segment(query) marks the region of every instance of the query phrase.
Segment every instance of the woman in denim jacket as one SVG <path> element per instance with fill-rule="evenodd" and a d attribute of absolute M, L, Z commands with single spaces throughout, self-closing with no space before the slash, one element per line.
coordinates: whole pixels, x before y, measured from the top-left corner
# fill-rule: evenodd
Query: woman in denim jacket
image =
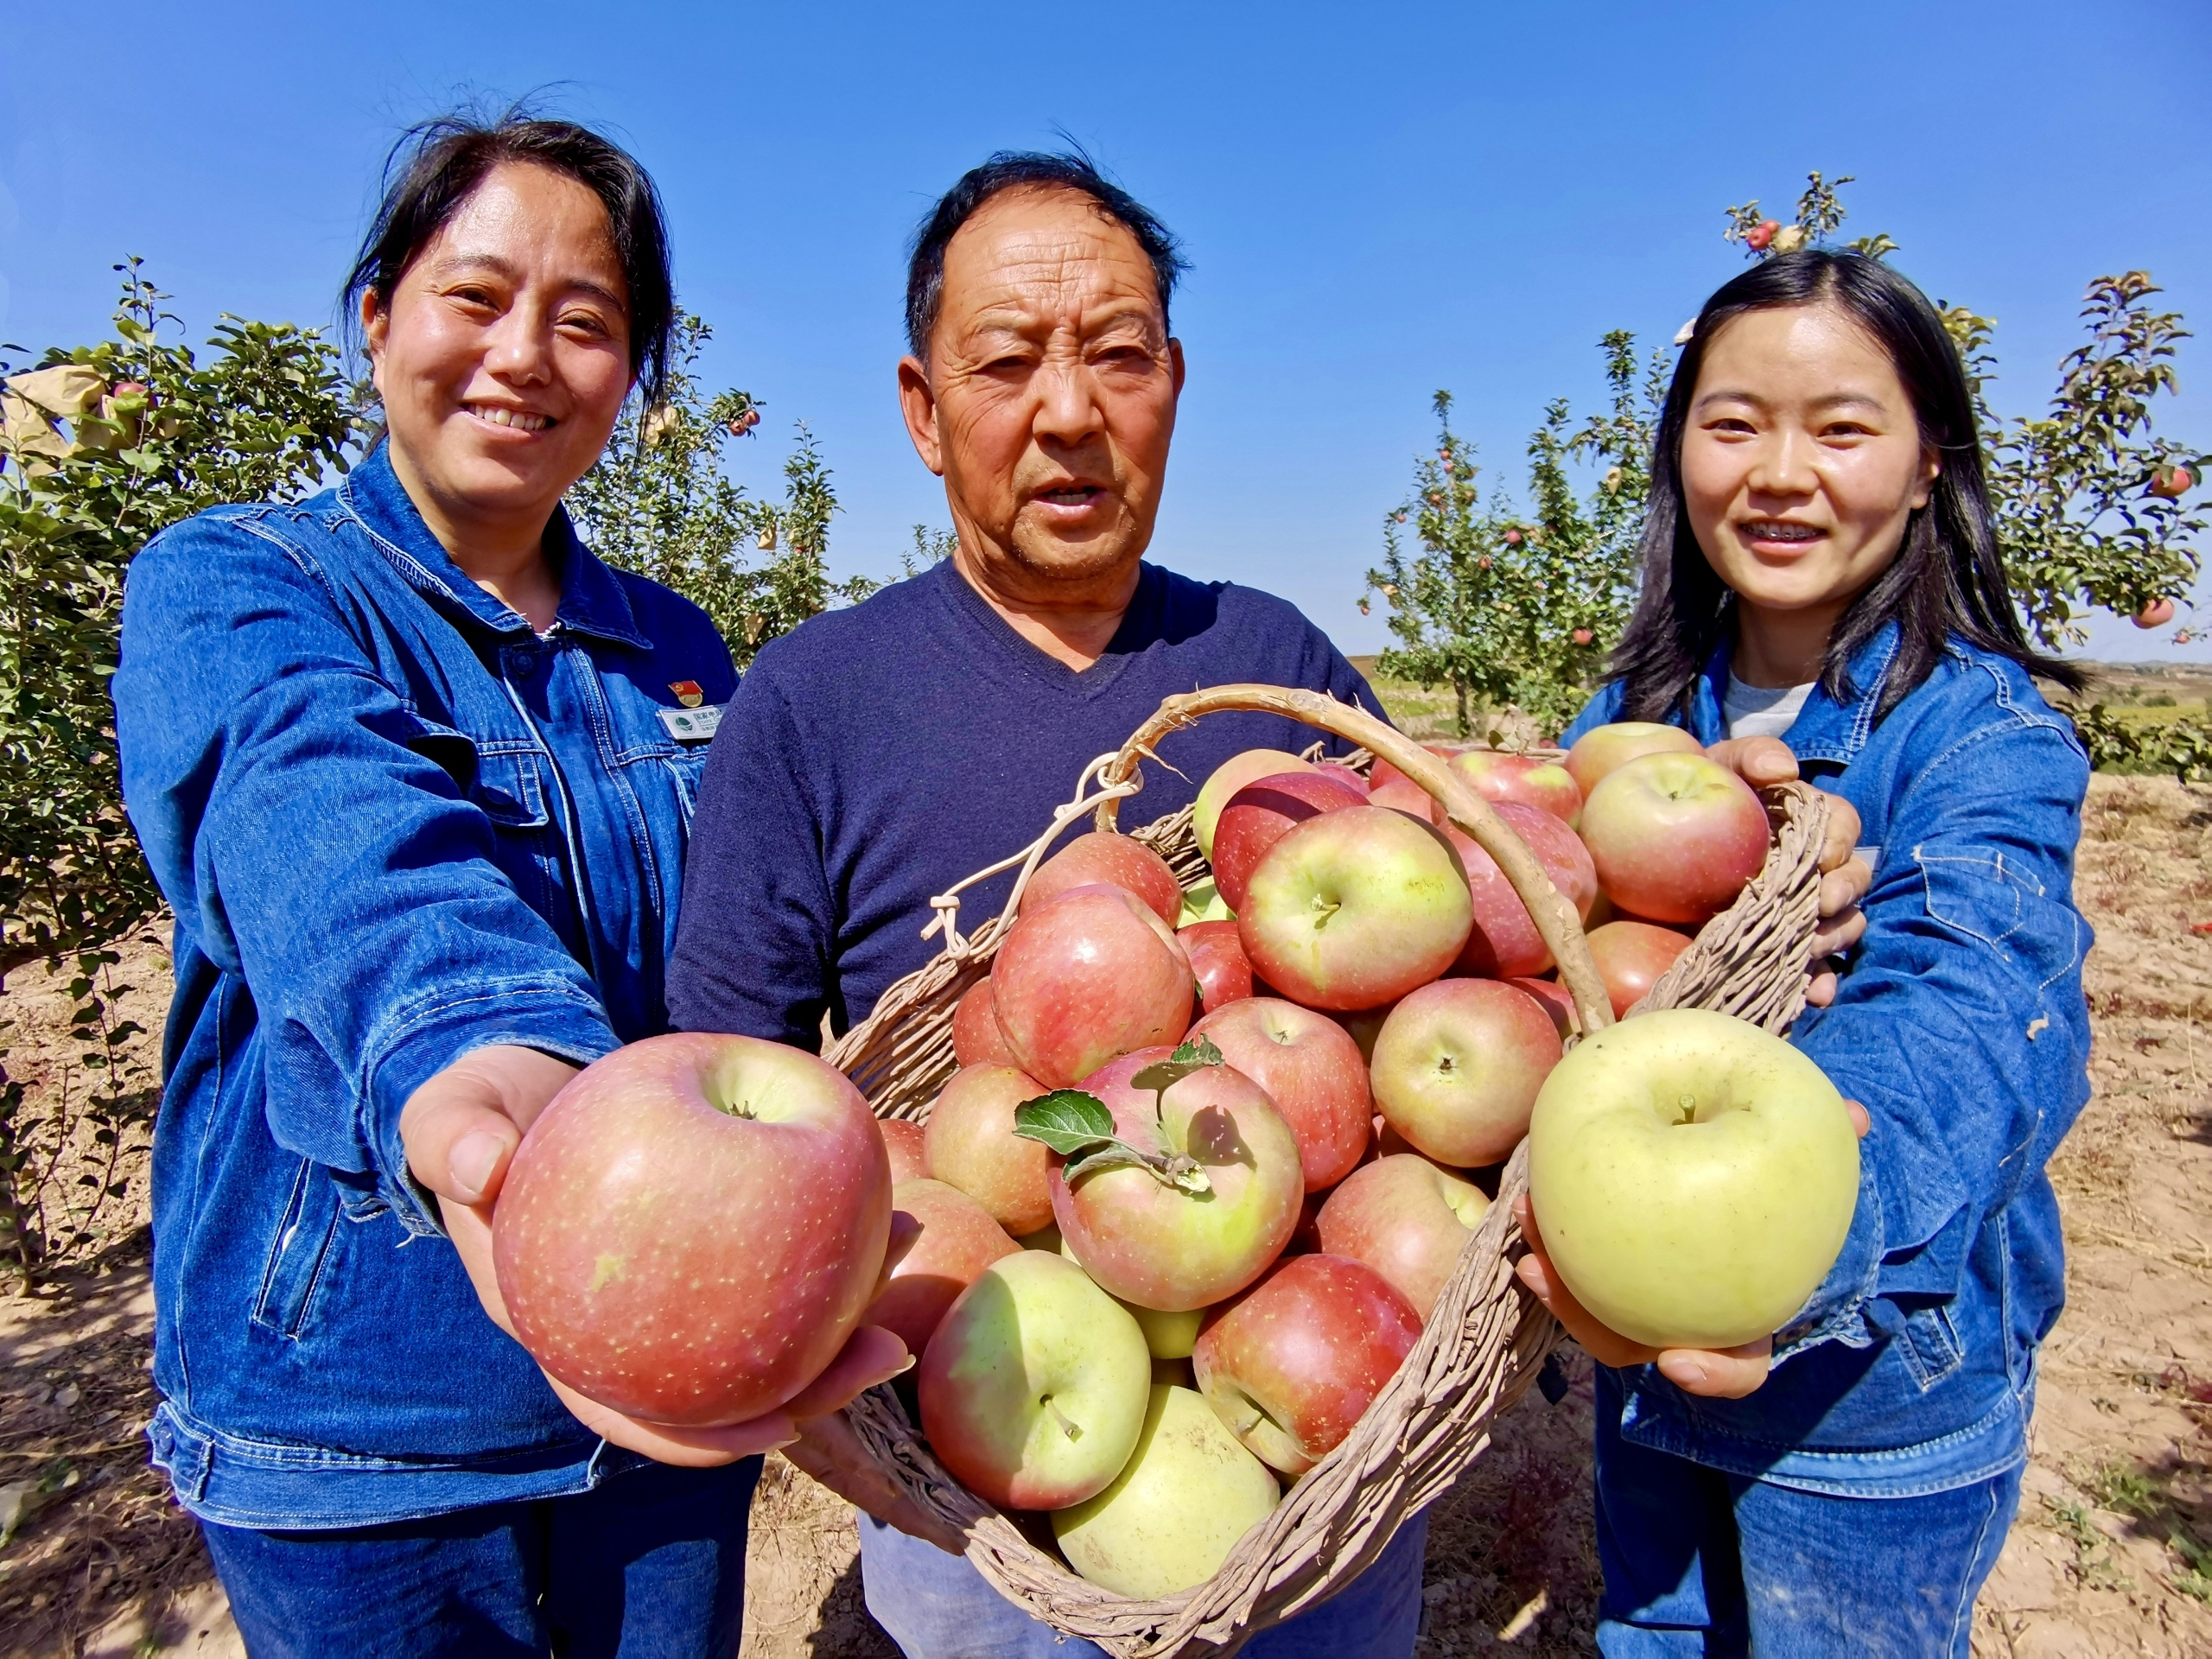
<path fill-rule="evenodd" d="M 1790 1037 L 1862 1108 L 1861 1189 L 1851 1234 L 1827 1281 L 1783 1331 L 1733 1354 L 1643 1350 L 1590 1319 L 1536 1253 L 1522 1272 L 1600 1365 L 1597 1381 L 1598 1535 L 1605 1583 L 1598 1639 L 1605 1654 L 1967 1654 L 1974 1599 L 1997 1556 L 2018 1499 L 2038 1348 L 2063 1303 L 2060 1217 L 2044 1166 L 2086 1100 L 2089 1028 L 2079 970 L 2091 937 L 2069 894 L 2088 765 L 2069 724 L 2045 704 L 2031 676 L 2076 686 L 2079 672 L 2029 649 L 1995 547 L 1969 387 L 1938 315 L 1914 286 L 1875 259 L 1814 251 L 1771 258 L 1723 287 L 1702 308 L 1674 378 L 1657 435 L 1643 595 L 1607 684 L 1567 734 L 1618 720 L 1672 721 L 1701 740 L 1779 734 L 1811 779 L 1857 807 L 1874 874 L 1864 936 L 1829 1006 L 1807 1011 Z"/>
<path fill-rule="evenodd" d="M 758 1422 L 690 1433 L 624 1420 L 553 1385 L 507 1334 L 488 1260 L 487 1208 L 522 1130 L 578 1065 L 665 1028 L 663 977 L 705 740 L 736 678 L 727 648 L 701 610 L 654 583 L 605 566 L 579 543 L 558 501 L 601 452 L 626 395 L 658 397 L 674 302 L 658 198 L 632 159 L 580 127 L 514 118 L 430 124 L 405 151 L 350 283 L 385 419 L 385 437 L 340 487 L 303 502 L 213 511 L 156 537 L 130 569 L 115 691 L 127 807 L 175 920 L 175 982 L 154 1163 L 157 1408 L 153 1456 L 202 1530 L 255 1656 L 734 1653 L 753 1456 L 906 1362 L 894 1338 L 865 1332 L 803 1402 Z"/>

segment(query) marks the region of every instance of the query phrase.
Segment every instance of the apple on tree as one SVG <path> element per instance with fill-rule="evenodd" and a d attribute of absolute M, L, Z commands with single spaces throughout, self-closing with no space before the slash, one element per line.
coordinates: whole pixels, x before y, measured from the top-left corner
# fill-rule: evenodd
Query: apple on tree
<path fill-rule="evenodd" d="M 1081 1090 L 1059 1090 L 1021 1108 L 1017 1131 L 1044 1141 L 1059 1157 L 1051 1176 L 1053 1207 L 1065 1249 L 1101 1287 L 1123 1300 L 1168 1313 L 1205 1307 L 1249 1285 L 1283 1249 L 1297 1224 L 1305 1185 L 1297 1139 L 1257 1084 L 1223 1064 L 1219 1051 L 1202 1037 L 1173 1051 L 1158 1047 L 1124 1057 L 1085 1079 Z"/>
<path fill-rule="evenodd" d="M 1293 1256 L 1210 1319 L 1192 1355 L 1198 1389 L 1240 1442 L 1271 1467 L 1293 1477 L 1305 1472 L 1345 1438 L 1419 1340 L 1423 1321 L 1409 1300 L 1376 1270 L 1351 1258 L 1324 1254 Z"/>
<path fill-rule="evenodd" d="M 892 1222 L 892 1176 L 884 1140 L 867 1103 L 841 1071 L 793 1047 L 739 1036 L 673 1033 L 626 1046 L 578 1072 L 534 1122 L 513 1156 L 493 1215 L 493 1252 L 497 1280 L 518 1339 L 544 1370 L 570 1388 L 632 1418 L 700 1427 L 747 1421 L 780 1407 L 822 1374 L 862 1319 L 885 1260 Z"/>
<path fill-rule="evenodd" d="M 1730 1349 L 1780 1330 L 1825 1279 L 1849 1233 L 1859 1189 L 1859 1138 L 1841 1096 L 1820 1068 L 1786 1042 L 1738 1019 L 1697 1009 L 1643 1013 L 1584 1039 L 1553 1071 L 1539 1096 L 1529 1131 L 1529 1194 L 1547 1253 L 1562 1281 L 1592 1317 L 1632 1341 L 1662 1348 Z"/>
<path fill-rule="evenodd" d="M 1073 1263 L 1048 1252 L 1026 1249 L 988 1265 L 943 1318 L 925 1350 L 916 1377 L 922 1426 L 931 1447 L 948 1470 L 976 1493 L 1001 1508 L 1060 1510 L 1105 1490 L 1136 1448 L 1150 1390 L 1151 1359 L 1135 1321 Z"/>
<path fill-rule="evenodd" d="M 1147 1599 L 1173 1594 L 1211 1578 L 1247 1532 L 1273 1511 L 1281 1496 L 1274 1475 L 1234 1437 L 1200 1395 L 1185 1388 L 1156 1384 L 1150 1391 L 1136 1447 L 1114 1480 L 1096 1495 L 1052 1516 L 1053 1533 L 1069 1564 L 1085 1579 L 1120 1595 Z"/>

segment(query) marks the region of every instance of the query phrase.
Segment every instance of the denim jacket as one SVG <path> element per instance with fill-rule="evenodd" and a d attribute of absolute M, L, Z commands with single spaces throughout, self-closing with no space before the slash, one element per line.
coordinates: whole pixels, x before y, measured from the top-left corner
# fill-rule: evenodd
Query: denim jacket
<path fill-rule="evenodd" d="M 664 1028 L 664 978 L 703 741 L 735 677 L 727 647 L 696 606 L 593 557 L 557 512 L 547 535 L 562 574 L 557 621 L 545 637 L 459 571 L 429 531 L 379 448 L 338 488 L 302 503 L 216 509 L 157 535 L 129 571 L 115 697 L 127 810 L 175 921 L 175 977 L 153 1166 L 157 1409 L 149 1438 L 183 1504 L 210 1522 L 274 1529 L 353 1526 L 582 1490 L 635 1460 L 598 1442 L 562 1408 L 526 1354 L 489 1321 L 404 1161 L 400 1110 L 418 1084 L 476 1047 L 518 1043 L 581 1063 Z"/>
<path fill-rule="evenodd" d="M 2080 970 L 2092 933 L 2071 900 L 2072 873 L 2089 766 L 2073 731 L 2013 662 L 1955 640 L 1928 680 L 1877 724 L 1874 710 L 1898 637 L 1892 624 L 1850 664 L 1854 696 L 1840 703 L 1816 687 L 1785 737 L 1806 777 L 1857 808 L 1874 883 L 1863 905 L 1868 925 L 1830 1007 L 1802 1014 L 1789 1038 L 1871 1115 L 1854 1224 L 1828 1279 L 1777 1338 L 1775 1370 L 1763 1388 L 1739 1402 L 1683 1395 L 1648 1367 L 1623 1373 L 1624 1439 L 1723 1470 L 1814 1491 L 1859 1496 L 1919 1496 L 1990 1478 L 2024 1459 L 2037 1349 L 2063 1305 L 2063 1234 L 2045 1165 L 2086 1101 L 2090 1029 Z M 1726 648 L 1694 685 L 1689 729 L 1705 743 L 1725 737 Z M 1605 688 L 1568 729 L 1567 741 L 1617 716 L 1622 690 Z"/>

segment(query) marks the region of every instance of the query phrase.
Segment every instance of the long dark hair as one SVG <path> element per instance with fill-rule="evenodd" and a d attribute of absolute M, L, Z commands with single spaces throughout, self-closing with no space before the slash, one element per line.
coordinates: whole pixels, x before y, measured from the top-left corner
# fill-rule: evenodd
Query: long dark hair
<path fill-rule="evenodd" d="M 1961 360 L 1936 310 L 1916 286 L 1879 260 L 1853 252 L 1808 250 L 1767 258 L 1722 286 L 1705 302 L 1680 357 L 1664 404 L 1655 442 L 1651 486 L 1642 546 L 1643 583 L 1636 612 L 1614 654 L 1609 678 L 1624 683 L 1624 720 L 1662 720 L 1676 709 L 1687 715 L 1694 681 L 1735 625 L 1733 595 L 1700 549 L 1684 509 L 1679 457 L 1705 350 L 1726 323 L 1750 310 L 1822 303 L 1837 306 L 1887 353 L 1910 398 L 1923 441 L 1942 458 L 1927 505 L 1910 513 L 1897 558 L 1846 610 L 1831 632 L 1820 675 L 1822 687 L 1840 702 L 1859 695 L 1847 671 L 1852 657 L 1893 619 L 1901 636 L 1880 691 L 1878 720 L 1928 678 L 1953 636 L 2015 661 L 2032 674 L 2079 690 L 2087 678 L 2075 665 L 2039 653 L 2031 645 L 2010 594 L 1996 542 L 1973 397 Z"/>
<path fill-rule="evenodd" d="M 630 366 L 645 407 L 658 404 L 664 389 L 676 311 L 668 233 L 659 195 L 648 173 L 626 150 L 589 129 L 569 121 L 537 118 L 518 105 L 493 116 L 454 111 L 417 124 L 404 134 L 386 159 L 381 201 L 346 281 L 340 321 L 350 339 L 358 339 L 359 296 L 372 292 L 379 307 L 387 307 L 402 276 L 497 166 L 515 162 L 534 164 L 575 180 L 599 197 L 607 212 L 610 238 L 626 281 Z"/>

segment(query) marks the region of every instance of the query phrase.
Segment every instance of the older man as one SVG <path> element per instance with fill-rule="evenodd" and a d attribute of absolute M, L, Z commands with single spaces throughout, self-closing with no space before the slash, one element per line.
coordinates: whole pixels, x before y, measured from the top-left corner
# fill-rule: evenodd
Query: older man
<path fill-rule="evenodd" d="M 693 832 L 679 944 L 669 975 L 671 1014 L 679 1028 L 734 1032 L 816 1047 L 825 1013 L 841 1031 L 867 1014 L 887 988 L 941 947 L 921 938 L 931 897 L 1033 839 L 1090 759 L 1116 748 L 1166 696 L 1211 683 L 1253 681 L 1313 688 L 1379 709 L 1370 689 L 1319 631 L 1287 603 L 1230 583 L 1201 583 L 1143 563 L 1158 510 L 1185 362 L 1168 316 L 1180 259 L 1160 222 L 1079 157 L 1002 154 L 963 177 L 922 226 L 912 258 L 899 396 L 917 452 L 944 481 L 958 544 L 944 563 L 769 645 L 728 704 L 711 752 Z M 862 1466 L 836 1419 L 817 1420 L 789 1456 L 873 1513 L 861 1529 L 867 1604 L 912 1659 L 1096 1655 L 1089 1643 L 1067 1643 L 995 1595 L 964 1560 L 923 1541 L 931 1529 Z M 1255 1640 L 1255 1659 L 1409 1655 L 1417 1625 L 1425 1522 L 1415 1521 L 1340 1595 Z M 1124 820 L 1141 823 L 1185 805 L 1215 765 L 1246 747 L 1303 747 L 1315 734 L 1279 716 L 1218 715 L 1166 739 Z M 1003 902 L 1002 883 L 968 894 L 971 920 Z"/>

